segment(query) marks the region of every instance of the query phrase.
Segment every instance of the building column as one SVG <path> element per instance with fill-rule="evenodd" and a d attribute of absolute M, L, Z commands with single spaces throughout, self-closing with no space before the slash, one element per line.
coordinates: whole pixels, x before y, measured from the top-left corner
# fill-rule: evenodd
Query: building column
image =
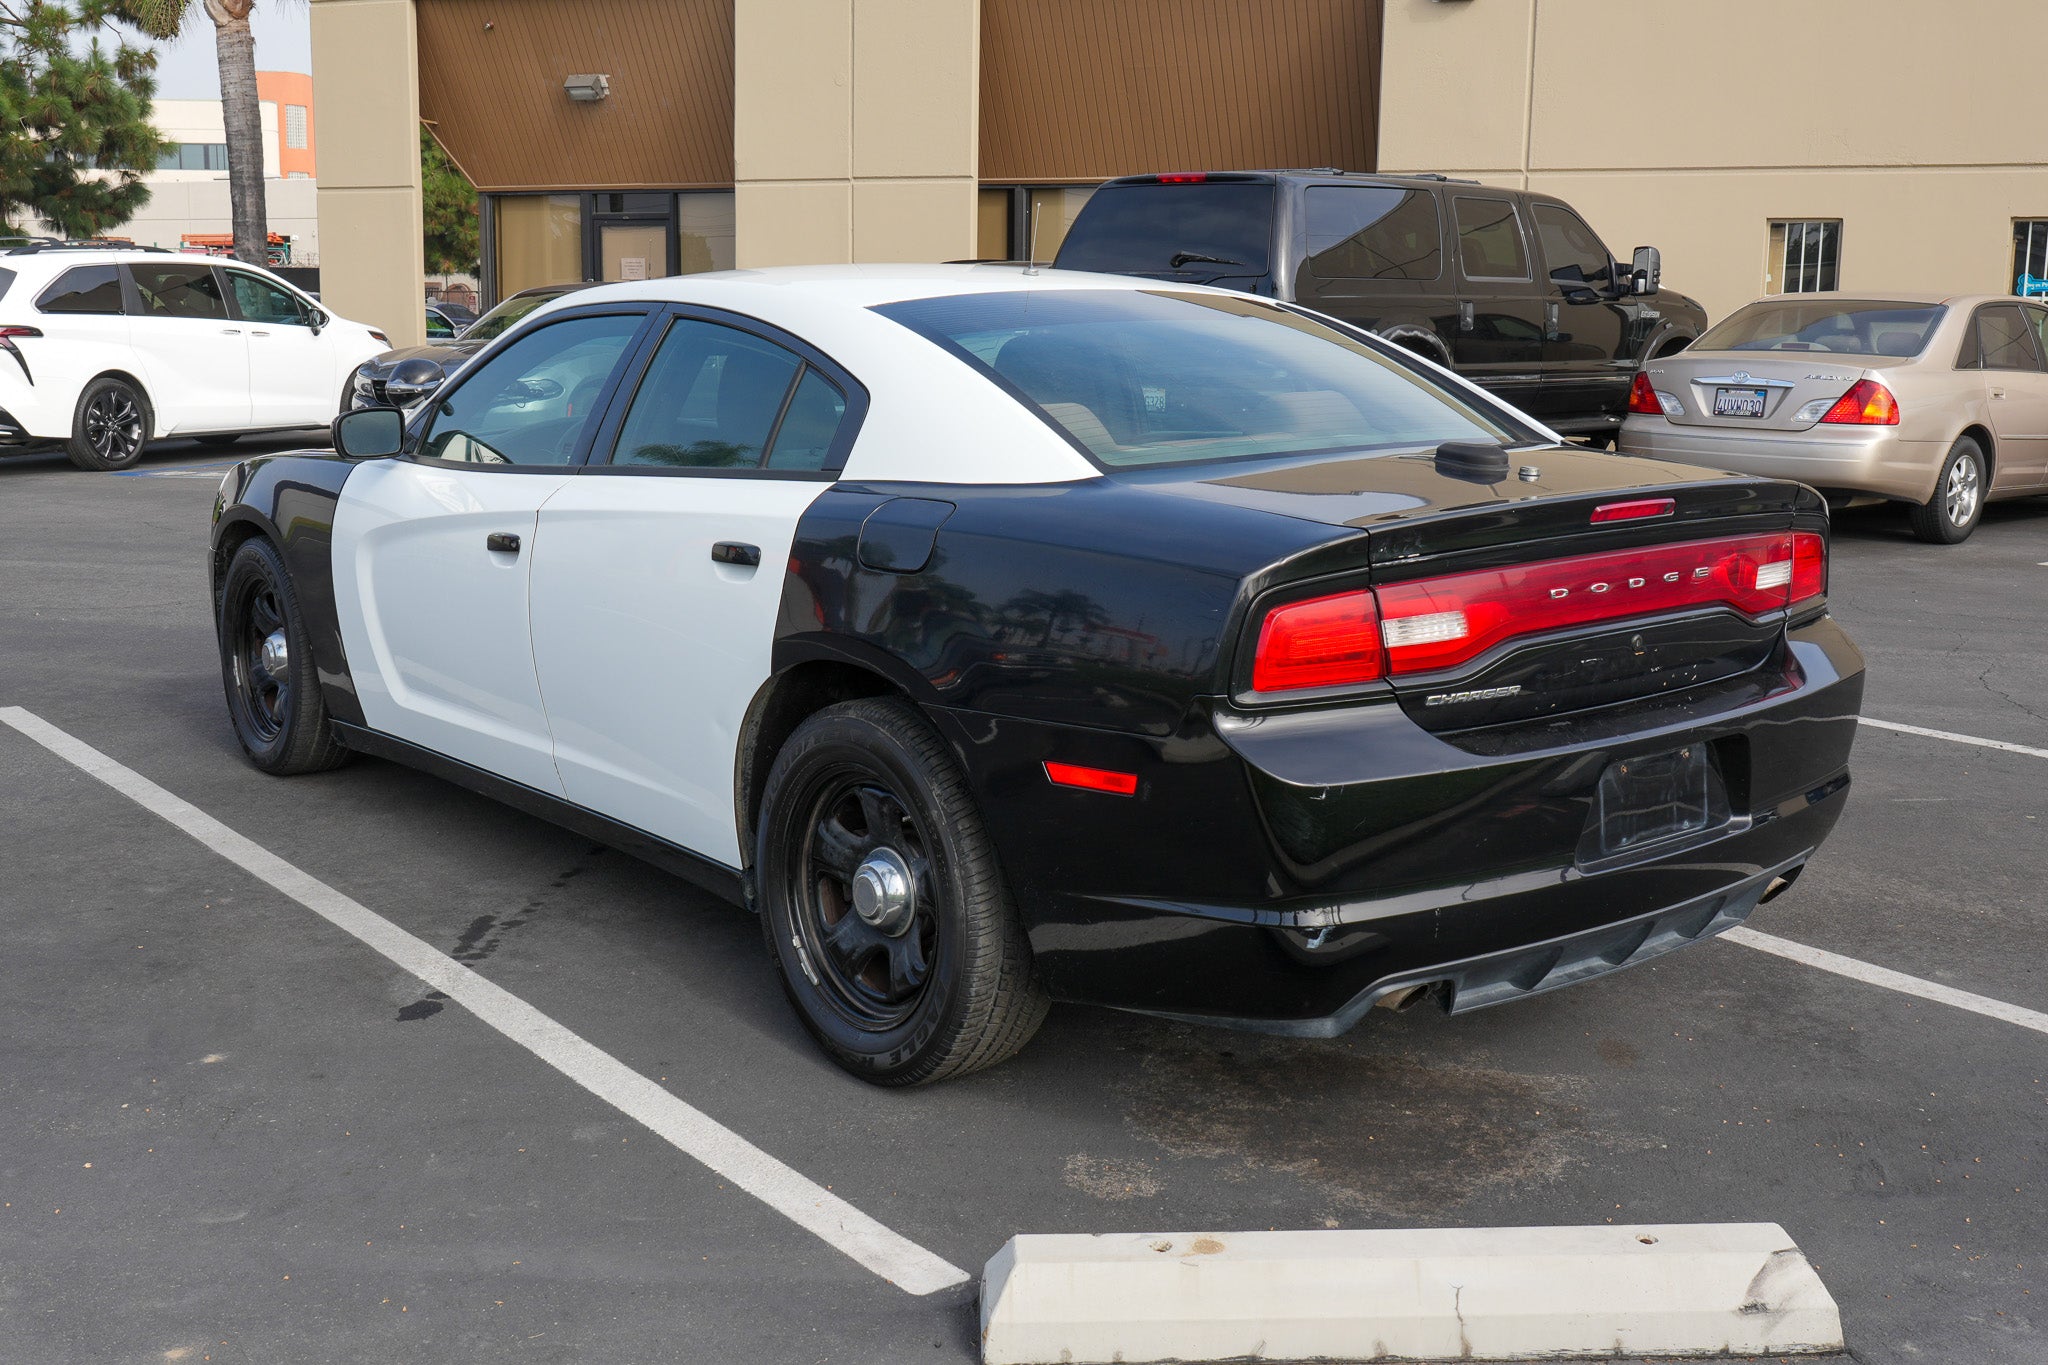
<path fill-rule="evenodd" d="M 783 264 L 947 260 L 975 256 L 979 105 L 980 0 L 749 0 L 735 10 L 735 164 L 736 260 L 741 268 Z"/>
<path fill-rule="evenodd" d="M 419 75 L 414 0 L 314 0 L 310 9 L 315 120 L 321 132 L 317 155 L 322 299 L 336 314 L 383 329 L 397 347 L 424 342 L 424 290 L 423 209 L 419 149 Z"/>

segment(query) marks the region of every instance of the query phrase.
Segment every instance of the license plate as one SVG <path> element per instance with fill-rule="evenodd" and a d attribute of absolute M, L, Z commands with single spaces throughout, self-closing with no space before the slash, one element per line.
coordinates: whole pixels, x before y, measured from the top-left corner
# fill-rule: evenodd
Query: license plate
<path fill-rule="evenodd" d="M 1716 389 L 1713 405 L 1713 415 L 1749 418 L 1761 418 L 1765 411 L 1767 390 L 1760 388 L 1724 388 Z"/>
<path fill-rule="evenodd" d="M 1598 788 L 1597 845 L 1600 856 L 1607 857 L 1704 830 L 1726 818 L 1726 799 L 1708 757 L 1707 745 L 1696 743 L 1679 750 L 1613 762 L 1603 774 Z"/>

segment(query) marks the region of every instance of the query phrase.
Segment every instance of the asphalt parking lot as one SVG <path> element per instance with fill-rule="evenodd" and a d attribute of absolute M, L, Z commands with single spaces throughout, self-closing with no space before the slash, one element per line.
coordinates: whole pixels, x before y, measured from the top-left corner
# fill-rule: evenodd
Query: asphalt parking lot
<path fill-rule="evenodd" d="M 56 456 L 0 459 L 0 707 L 22 707 L 475 972 L 937 1258 L 974 1274 L 1012 1233 L 1775 1220 L 1791 1230 L 1839 1301 L 1855 1360 L 2040 1365 L 2048 1348 L 2048 1033 L 1721 941 L 1558 994 L 1459 1018 L 1382 1012 L 1332 1043 L 1266 1039 L 1065 1007 L 1019 1060 L 959 1082 L 907 1093 L 872 1090 L 824 1060 L 784 1004 L 751 919 L 630 858 L 409 770 L 369 760 L 320 777 L 278 781 L 244 763 L 224 718 L 201 555 L 222 454 L 167 444 L 129 475 L 82 475 Z M 849 1258 L 292 899 L 12 727 L 0 733 L 0 1360 L 933 1362 L 975 1359 L 972 1283 L 911 1295 Z M 2048 1012 L 2048 756 L 1864 726 L 1845 820 L 1793 892 L 1756 913 L 1752 929 L 2034 1012 Z M 1994 506 L 1962 547 L 1921 546 L 1889 508 L 1846 512 L 1837 523 L 1832 606 L 1870 657 L 1868 717 L 2048 751 L 2048 499 Z"/>

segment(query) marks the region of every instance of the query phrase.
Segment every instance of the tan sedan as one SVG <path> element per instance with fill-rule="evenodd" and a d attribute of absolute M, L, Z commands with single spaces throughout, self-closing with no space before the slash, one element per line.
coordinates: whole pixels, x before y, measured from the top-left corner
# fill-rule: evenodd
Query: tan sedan
<path fill-rule="evenodd" d="M 1735 312 L 1682 353 L 1648 362 L 1637 377 L 1618 447 L 1627 454 L 1799 480 L 1833 496 L 1873 495 L 1910 504 L 1913 530 L 1922 540 L 1956 544 L 1973 531 L 1986 500 L 2048 493 L 2048 308 L 2010 296 L 1860 295 L 1817 293 L 1766 297 Z"/>

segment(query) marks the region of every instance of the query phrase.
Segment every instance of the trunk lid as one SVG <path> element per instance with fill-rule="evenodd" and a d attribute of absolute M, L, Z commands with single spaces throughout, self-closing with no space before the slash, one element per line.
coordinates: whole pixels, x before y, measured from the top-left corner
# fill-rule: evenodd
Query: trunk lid
<path fill-rule="evenodd" d="M 1872 356 L 1843 357 L 1819 352 L 1792 357 L 1759 355 L 1754 353 L 1687 351 L 1649 363 L 1643 368 L 1656 392 L 1676 399 L 1682 411 L 1674 413 L 1666 403 L 1665 418 L 1677 426 L 1795 432 L 1815 426 L 1826 407 L 1815 410 L 1807 405 L 1832 404 L 1864 376 Z"/>
<path fill-rule="evenodd" d="M 1378 595 L 1382 631 L 1398 617 L 1457 605 L 1457 591 L 1516 604 L 1502 636 L 1473 656 L 1438 665 L 1426 651 L 1392 652 L 1386 685 L 1415 720 L 1433 731 L 1461 730 L 1553 716 L 1694 688 L 1755 670 L 1776 652 L 1786 613 L 1751 591 L 1734 603 L 1716 595 L 1721 584 L 1752 587 L 1767 563 L 1791 556 L 1793 526 L 1824 528 L 1824 504 L 1799 484 L 1559 447 L 1514 451 L 1509 479 L 1489 486 L 1445 474 L 1432 455 L 1338 458 L 1230 472 L 1153 471 L 1138 477 L 1170 493 L 1236 503 L 1357 530 L 1271 569 L 1248 584 L 1253 599 L 1240 651 L 1249 668 L 1265 618 L 1275 605 L 1371 586 Z M 1314 698 L 1250 695 L 1240 686 L 1239 696 L 1257 703 Z M 1472 639 L 1488 639 L 1475 613 Z"/>

